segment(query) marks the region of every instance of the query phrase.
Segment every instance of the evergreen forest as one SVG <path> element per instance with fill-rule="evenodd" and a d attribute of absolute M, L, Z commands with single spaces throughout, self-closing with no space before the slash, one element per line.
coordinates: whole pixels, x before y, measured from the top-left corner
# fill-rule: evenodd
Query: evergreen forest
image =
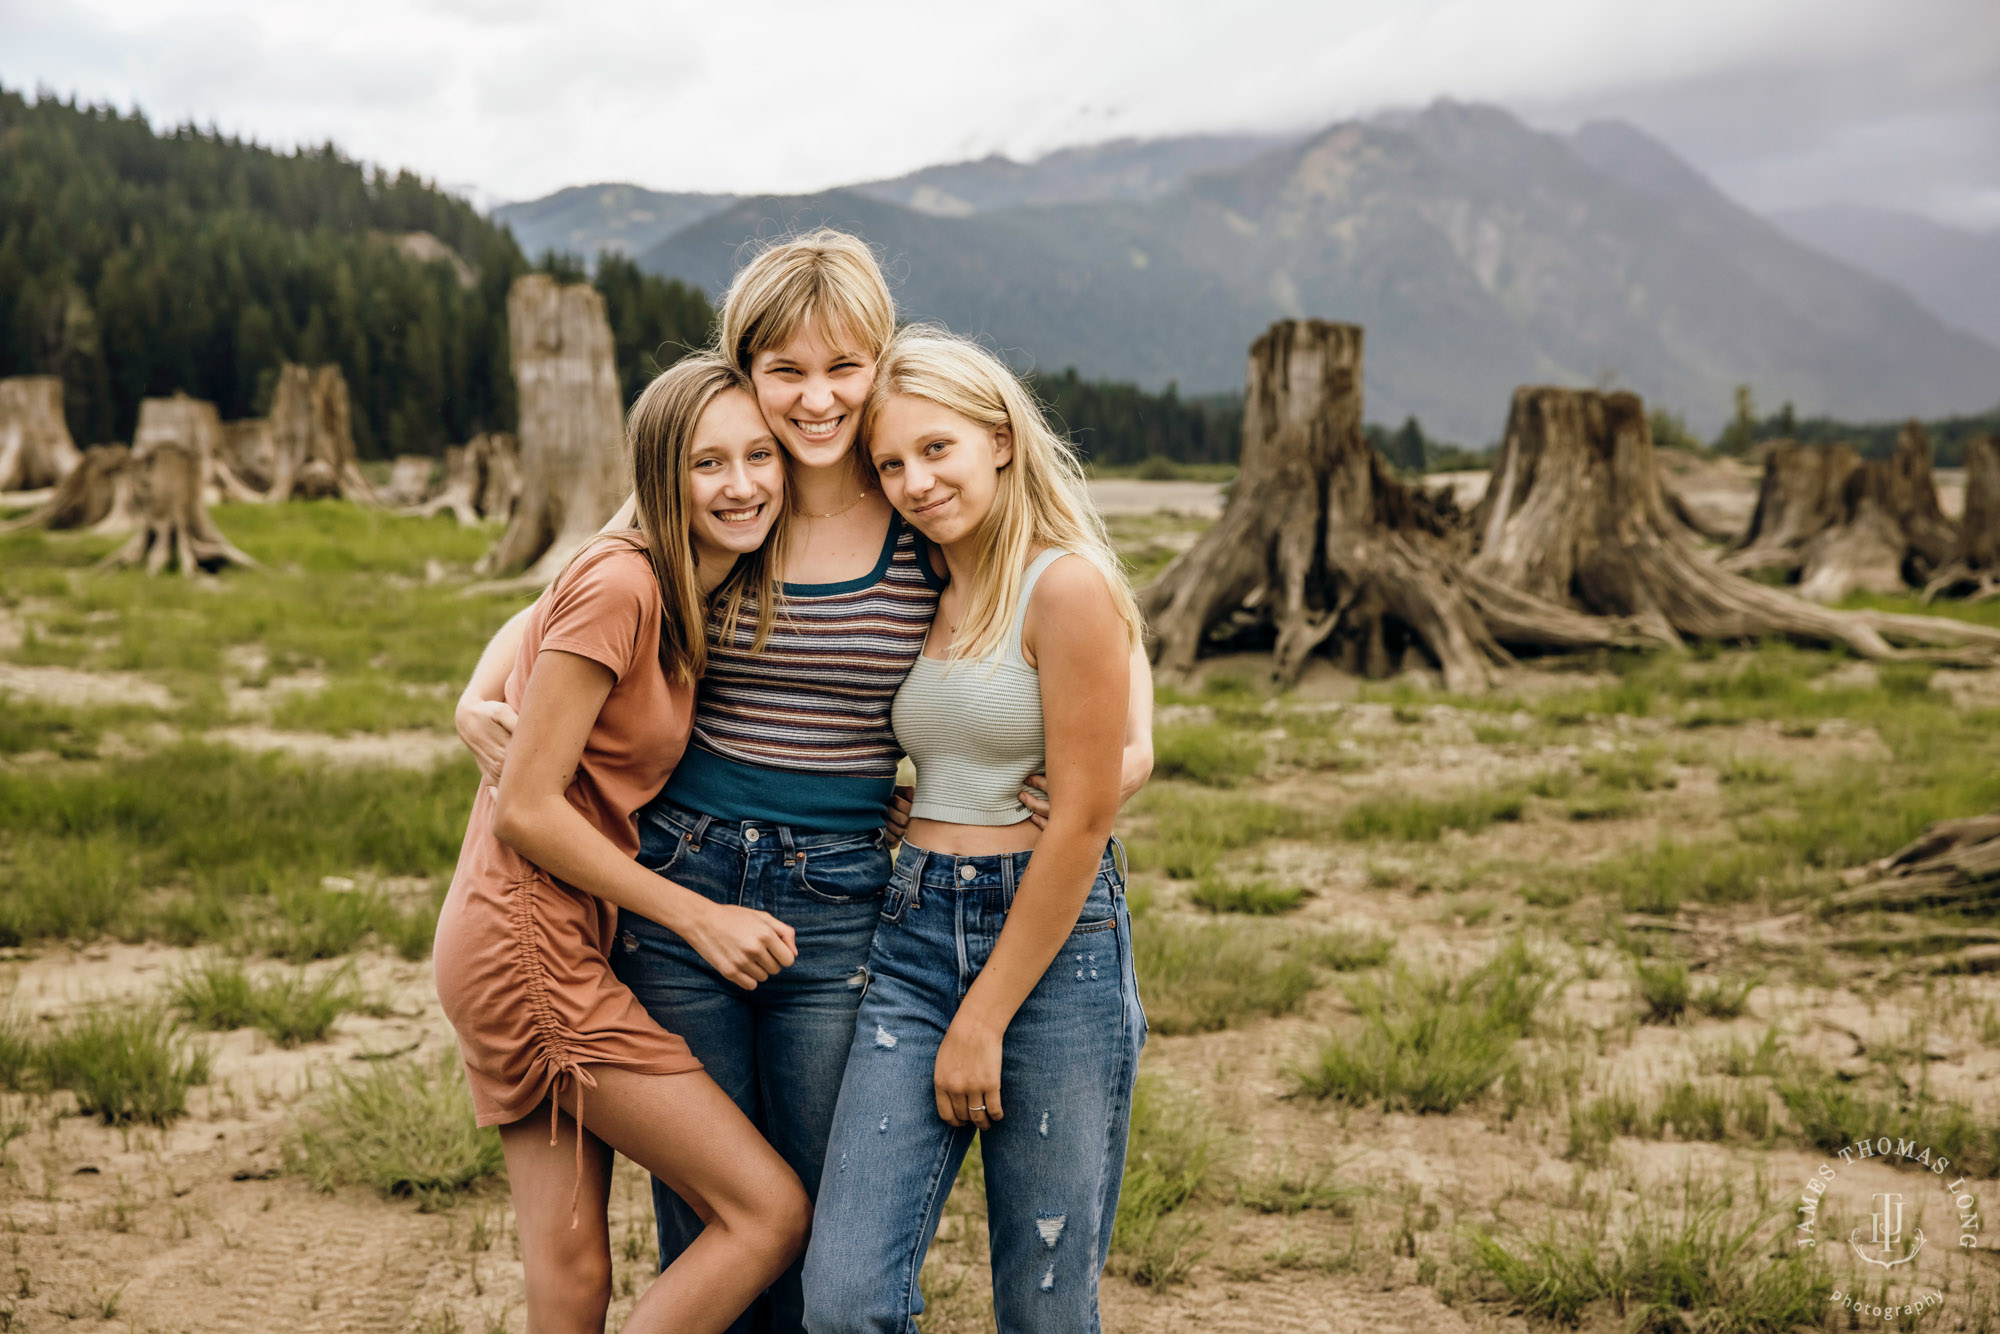
<path fill-rule="evenodd" d="M 512 428 L 515 412 L 506 330 L 506 296 L 513 279 L 531 268 L 509 231 L 482 218 L 470 204 L 405 171 L 392 174 L 349 160 L 330 145 L 285 153 L 188 125 L 156 133 L 141 114 L 0 90 L 0 375 L 43 373 L 63 378 L 68 424 L 79 445 L 131 439 L 141 399 L 180 390 L 215 402 L 225 420 L 263 412 L 280 362 L 339 363 L 350 389 L 356 446 L 365 458 L 440 450 L 481 430 Z M 707 338 L 711 311 L 699 290 L 610 261 L 598 270 L 627 397 L 657 368 L 651 360 Z M 541 263 L 580 276 L 573 261 Z"/>

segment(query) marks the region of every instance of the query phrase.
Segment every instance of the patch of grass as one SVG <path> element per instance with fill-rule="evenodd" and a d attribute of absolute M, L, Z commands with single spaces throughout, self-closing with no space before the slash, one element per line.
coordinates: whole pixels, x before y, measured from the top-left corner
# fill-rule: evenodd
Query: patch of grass
<path fill-rule="evenodd" d="M 1951 1160 L 1955 1171 L 1979 1178 L 2000 1175 L 2000 1119 L 1989 1119 L 1963 1104 L 1930 1096 L 1921 1090 L 1906 1096 L 1840 1083 L 1824 1071 L 1802 1066 L 1795 1073 L 1776 1082 L 1773 1089 L 1792 1117 L 1795 1136 L 1804 1144 L 1833 1153 L 1864 1138 L 1908 1138 Z"/>
<path fill-rule="evenodd" d="M 1337 1217 L 1351 1217 L 1356 1202 L 1365 1193 L 1362 1188 L 1340 1181 L 1332 1165 L 1322 1164 L 1302 1169 L 1287 1155 L 1277 1159 L 1259 1172 L 1239 1174 L 1235 1183 L 1235 1199 L 1238 1204 L 1260 1213 L 1290 1216 L 1313 1210 L 1327 1211 Z"/>
<path fill-rule="evenodd" d="M 1690 976 L 1686 964 L 1673 960 L 1649 961 L 1635 958 L 1633 962 L 1635 981 L 1640 998 L 1645 1007 L 1644 1022 L 1664 1024 L 1678 1021 L 1688 1006 L 1691 990 Z"/>
<path fill-rule="evenodd" d="M 1385 964 L 1395 952 L 1395 941 L 1388 936 L 1344 930 L 1337 930 L 1298 939 L 1293 947 L 1313 963 L 1340 972 L 1367 970 Z"/>
<path fill-rule="evenodd" d="M 1690 999 L 1696 1011 L 1708 1017 L 1729 1019 L 1741 1016 L 1746 1009 L 1749 995 L 1760 984 L 1754 979 L 1720 977 L 1694 989 Z"/>
<path fill-rule="evenodd" d="M 1718 772 L 1718 780 L 1725 785 L 1762 785 L 1789 782 L 1792 775 L 1789 767 L 1759 755 L 1732 755 L 1726 759 Z"/>
<path fill-rule="evenodd" d="M 0 757 L 45 751 L 67 760 L 96 759 L 105 732 L 136 727 L 161 719 L 160 710 L 140 705 L 63 706 L 0 691 Z"/>
<path fill-rule="evenodd" d="M 323 1040 L 339 1017 L 363 1006 L 352 968 L 323 973 L 317 981 L 309 979 L 304 971 L 265 977 L 254 976 L 238 961 L 214 959 L 183 972 L 171 985 L 172 1002 L 186 1020 L 198 1026 L 219 1031 L 253 1026 L 282 1047 Z"/>
<path fill-rule="evenodd" d="M 1200 1243 L 1206 1229 L 1203 1220 L 1189 1218 L 1179 1211 L 1209 1187 L 1220 1155 L 1220 1136 L 1207 1109 L 1190 1096 L 1169 1093 L 1155 1076 L 1142 1074 L 1135 1088 L 1123 1180 L 1112 1239 L 1112 1261 L 1133 1283 L 1158 1288 L 1184 1281 L 1207 1249 Z"/>
<path fill-rule="evenodd" d="M 185 940 L 187 929 L 231 921 L 244 900 L 270 897 L 272 916 L 300 929 L 382 911 L 326 904 L 321 879 L 363 871 L 446 879 L 455 863 L 478 776 L 468 759 L 424 770 L 308 764 L 273 755 L 253 756 L 230 747 L 185 742 L 151 753 L 85 767 L 0 773 L 0 823 L 11 835 L 0 849 L 0 870 L 11 889 L 0 901 L 0 945 L 54 938 L 87 939 L 103 934 Z M 314 957 L 318 946 L 286 944 L 284 957 Z"/>
<path fill-rule="evenodd" d="M 1410 842 L 1436 842 L 1448 828 L 1474 833 L 1498 821 L 1519 820 L 1525 805 L 1523 792 L 1503 789 L 1478 789 L 1435 799 L 1411 796 L 1388 796 L 1365 799 L 1343 812 L 1336 826 L 1341 837 L 1356 841 L 1383 839 Z"/>
<path fill-rule="evenodd" d="M 1254 1017 L 1294 1012 L 1316 984 L 1309 960 L 1283 948 L 1283 938 L 1269 929 L 1231 921 L 1193 924 L 1164 920 L 1149 923 L 1145 931 L 1134 933 L 1135 966 L 1151 1029 L 1168 1035 L 1222 1030 Z"/>
<path fill-rule="evenodd" d="M 285 1166 L 325 1192 L 352 1185 L 368 1186 L 391 1198 L 415 1198 L 421 1211 L 432 1212 L 449 1206 L 464 1192 L 504 1172 L 504 1159 L 497 1131 L 475 1127 L 471 1099 L 456 1052 L 449 1049 L 437 1059 L 386 1061 L 357 1077 L 339 1073 L 333 1086 L 317 1096 L 295 1125 L 284 1147 Z"/>
<path fill-rule="evenodd" d="M 1535 1009 L 1553 984 L 1552 974 L 1517 937 L 1481 967 L 1456 980 L 1399 968 L 1385 981 L 1362 980 L 1350 985 L 1346 994 L 1361 1012 L 1362 1030 L 1352 1038 L 1330 1035 L 1313 1061 L 1292 1071 L 1297 1089 L 1313 1097 L 1415 1112 L 1448 1112 L 1491 1087 L 1515 1059 L 1515 1045 L 1527 1029 Z"/>
<path fill-rule="evenodd" d="M 1155 731 L 1154 778 L 1179 778 L 1209 787 L 1232 787 L 1257 776 L 1264 762 L 1265 747 L 1261 737 L 1220 722 L 1200 725 L 1166 726 Z"/>
<path fill-rule="evenodd" d="M 1652 744 L 1635 749 L 1590 753 L 1579 759 L 1579 767 L 1603 787 L 1619 791 L 1650 791 L 1674 787 L 1677 781 L 1665 771 L 1665 755 L 1662 746 Z"/>
<path fill-rule="evenodd" d="M 1263 880 L 1242 884 L 1232 884 L 1214 873 L 1201 878 L 1194 889 L 1189 892 L 1189 900 L 1195 906 L 1216 913 L 1229 912 L 1260 916 L 1282 915 L 1299 907 L 1306 897 L 1306 890 L 1295 887 L 1280 887 Z"/>
<path fill-rule="evenodd" d="M 1635 1215 L 1613 1229 L 1602 1214 L 1565 1229 L 1552 1222 L 1542 1235 L 1504 1244 L 1491 1230 L 1475 1229 L 1470 1238 L 1475 1260 L 1526 1313 L 1574 1327 L 1593 1304 L 1608 1301 L 1631 1330 L 1698 1330 L 1708 1334 L 1787 1334 L 1797 1326 L 1818 1326 L 1825 1316 L 1833 1278 L 1805 1252 L 1778 1245 L 1774 1235 L 1787 1223 L 1779 1209 L 1740 1209 L 1726 1188 L 1704 1187 L 1688 1182 L 1677 1205 L 1660 1210 L 1641 1203 Z"/>
<path fill-rule="evenodd" d="M 447 732 L 452 726 L 452 697 L 434 689 L 414 687 L 412 683 L 394 680 L 379 672 L 371 671 L 339 679 L 318 690 L 287 693 L 273 710 L 271 722 L 277 729 L 320 732 L 338 735 L 358 733 L 379 734 L 403 730 L 426 729 Z"/>
<path fill-rule="evenodd" d="M 61 1026 L 42 1041 L 39 1057 L 50 1085 L 71 1090 L 81 1113 L 96 1116 L 106 1125 L 150 1124 L 165 1127 L 185 1113 L 188 1089 L 209 1082 L 212 1056 L 204 1045 L 191 1040 L 167 1017 L 124 1009 L 92 1010 Z"/>
<path fill-rule="evenodd" d="M 1139 869 L 1159 870 L 1177 879 L 1197 879 L 1214 871 L 1218 858 L 1231 851 L 1255 846 L 1271 839 L 1309 837 L 1324 826 L 1324 818 L 1313 812 L 1253 798 L 1213 794 L 1197 795 L 1168 786 L 1147 790 L 1135 803 L 1135 813 L 1147 818 L 1151 832 L 1128 841 L 1133 863 Z"/>

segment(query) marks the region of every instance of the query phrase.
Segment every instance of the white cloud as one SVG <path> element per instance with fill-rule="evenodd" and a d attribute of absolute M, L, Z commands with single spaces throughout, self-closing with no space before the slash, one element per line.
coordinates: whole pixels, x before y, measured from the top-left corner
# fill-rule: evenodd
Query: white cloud
<path fill-rule="evenodd" d="M 348 0 L 335 6 L 279 0 L 0 0 L 0 81 L 143 107 L 158 121 L 194 120 L 283 145 L 333 139 L 352 155 L 521 198 L 596 179 L 683 189 L 805 191 L 996 150 L 1020 156 L 1117 135 L 1310 126 L 1348 115 L 1445 96 L 1501 102 L 1551 124 L 1622 113 L 1653 129 L 1749 201 L 1763 206 L 1848 197 L 2000 222 L 2000 7 L 1987 0 L 1623 0 L 1238 0 L 1237 4 L 1032 0 L 999 7 L 865 0 L 838 6 L 782 0 L 746 8 L 627 0 Z"/>

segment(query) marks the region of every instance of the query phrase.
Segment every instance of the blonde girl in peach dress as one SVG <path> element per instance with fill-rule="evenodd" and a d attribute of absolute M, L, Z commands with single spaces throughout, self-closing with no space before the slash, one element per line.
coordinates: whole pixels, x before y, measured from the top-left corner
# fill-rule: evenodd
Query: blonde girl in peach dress
<path fill-rule="evenodd" d="M 664 785 L 685 748 L 712 607 L 732 615 L 750 594 L 759 609 L 771 608 L 776 552 L 766 546 L 785 502 L 781 451 L 738 369 L 701 356 L 668 369 L 643 392 L 629 419 L 639 527 L 598 537 L 582 551 L 531 610 L 505 693 L 520 719 L 502 780 L 479 791 L 435 944 L 436 990 L 459 1039 L 480 1125 L 500 1126 L 526 1274 L 528 1329 L 538 1334 L 602 1330 L 611 1290 L 607 1206 L 612 1150 L 624 1153 L 699 1209 L 706 1228 L 638 1299 L 626 1331 L 720 1331 L 800 1253 L 811 1213 L 801 1182 L 675 1035 L 660 1027 L 611 971 L 609 957 L 620 907 L 671 926 L 719 970 L 772 976 L 796 958 L 793 929 L 767 913 L 711 902 L 638 865 L 635 815 Z"/>

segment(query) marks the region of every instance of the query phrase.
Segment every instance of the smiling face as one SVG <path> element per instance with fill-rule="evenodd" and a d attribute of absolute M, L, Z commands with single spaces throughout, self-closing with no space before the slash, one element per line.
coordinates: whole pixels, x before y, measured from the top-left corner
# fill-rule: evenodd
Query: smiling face
<path fill-rule="evenodd" d="M 785 477 L 781 455 L 762 414 L 749 394 L 733 389 L 717 395 L 700 416 L 687 453 L 687 496 L 691 540 L 703 574 L 716 570 L 718 580 L 732 566 L 736 558 L 756 550 L 769 534 L 784 496 Z"/>
<path fill-rule="evenodd" d="M 774 349 L 758 352 L 751 358 L 750 373 L 765 422 L 799 466 L 810 469 L 829 468 L 847 461 L 858 433 L 861 412 L 874 378 L 875 359 L 851 346 L 852 338 L 824 336 L 818 321 L 807 321 L 789 341 Z"/>
<path fill-rule="evenodd" d="M 880 402 L 873 419 L 869 449 L 887 500 L 929 539 L 947 548 L 974 535 L 991 514 L 998 495 L 1001 470 L 1013 461 L 1013 436 L 1006 422 L 990 428 L 927 399 L 894 393 Z"/>

